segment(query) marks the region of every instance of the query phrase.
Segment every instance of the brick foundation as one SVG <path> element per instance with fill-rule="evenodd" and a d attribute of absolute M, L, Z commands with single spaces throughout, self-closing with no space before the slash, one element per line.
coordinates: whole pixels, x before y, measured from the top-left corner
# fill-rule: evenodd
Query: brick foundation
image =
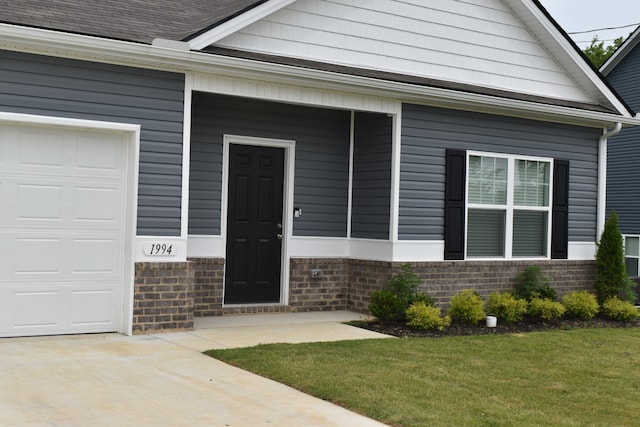
<path fill-rule="evenodd" d="M 447 308 L 451 297 L 463 289 L 472 289 L 477 291 L 484 297 L 495 291 L 504 291 L 511 290 L 516 276 L 528 266 L 538 265 L 550 276 L 550 284 L 557 292 L 559 298 L 571 291 L 583 289 L 593 291 L 595 283 L 595 261 L 576 261 L 554 260 L 552 261 L 494 261 L 432 262 L 412 263 L 414 271 L 425 281 L 420 290 L 426 292 L 431 296 L 437 298 L 440 307 Z M 402 263 L 349 260 L 349 274 L 350 280 L 348 309 L 364 313 L 368 313 L 369 296 L 372 291 L 382 288 L 391 275 L 399 270 Z"/>
<path fill-rule="evenodd" d="M 218 316 L 222 315 L 224 271 L 224 259 L 220 258 L 193 258 L 189 260 L 194 271 L 194 291 L 195 317 Z"/>
<path fill-rule="evenodd" d="M 348 268 L 348 260 L 339 258 L 292 258 L 290 262 L 290 281 L 289 304 L 292 312 L 347 310 Z M 312 278 L 310 272 L 315 269 L 321 271 L 318 277 Z"/>
<path fill-rule="evenodd" d="M 133 330 L 135 334 L 162 331 L 192 330 L 194 317 L 268 313 L 350 310 L 368 314 L 369 297 L 373 291 L 381 289 L 392 275 L 400 269 L 402 263 L 338 258 L 294 258 L 290 259 L 289 302 L 287 306 L 276 304 L 223 307 L 224 259 L 193 258 L 187 262 L 167 263 L 136 263 Z M 424 282 L 420 290 L 437 299 L 440 307 L 446 309 L 452 296 L 464 289 L 474 289 L 486 298 L 491 292 L 511 290 L 516 276 L 529 265 L 539 265 L 550 277 L 550 283 L 560 297 L 573 290 L 594 290 L 595 274 L 595 261 L 574 261 L 554 260 L 550 261 L 492 261 L 424 262 L 412 263 L 415 272 Z M 319 277 L 312 277 L 310 272 L 316 269 L 320 271 Z"/>
<path fill-rule="evenodd" d="M 193 330 L 194 302 L 194 275 L 189 262 L 169 263 L 142 262 L 135 264 L 135 275 L 133 321 L 133 334 L 145 333 L 189 330 Z"/>

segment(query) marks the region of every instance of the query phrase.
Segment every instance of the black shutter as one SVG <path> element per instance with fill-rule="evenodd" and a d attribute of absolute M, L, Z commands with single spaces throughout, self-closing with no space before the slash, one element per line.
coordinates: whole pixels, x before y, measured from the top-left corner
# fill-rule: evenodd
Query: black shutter
<path fill-rule="evenodd" d="M 466 152 L 463 150 L 456 150 L 448 149 L 446 153 L 445 197 L 445 223 L 444 238 L 445 242 L 444 257 L 447 260 L 463 260 L 465 251 L 465 195 L 466 173 Z"/>
<path fill-rule="evenodd" d="M 556 159 L 554 163 L 553 195 L 552 214 L 551 259 L 568 259 L 568 214 L 569 192 L 569 161 Z"/>

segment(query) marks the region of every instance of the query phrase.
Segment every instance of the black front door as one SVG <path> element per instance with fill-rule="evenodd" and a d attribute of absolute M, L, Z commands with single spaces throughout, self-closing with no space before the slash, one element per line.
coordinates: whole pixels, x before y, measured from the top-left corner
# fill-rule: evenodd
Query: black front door
<path fill-rule="evenodd" d="M 280 291 L 282 236 L 283 188 L 284 166 L 284 149 L 267 147 L 230 144 L 229 149 L 229 174 L 225 288 L 224 303 L 229 304 L 270 303 L 280 302 Z"/>

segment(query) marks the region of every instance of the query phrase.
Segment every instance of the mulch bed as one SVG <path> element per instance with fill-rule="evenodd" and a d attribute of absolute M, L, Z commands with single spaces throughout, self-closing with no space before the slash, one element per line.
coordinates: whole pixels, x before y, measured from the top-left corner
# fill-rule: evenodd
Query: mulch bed
<path fill-rule="evenodd" d="M 521 323 L 510 325 L 502 324 L 498 321 L 497 326 L 492 328 L 486 327 L 484 320 L 476 325 L 452 325 L 441 331 L 424 331 L 411 328 L 402 323 L 396 323 L 382 324 L 376 320 L 352 322 L 352 325 L 377 332 L 398 337 L 425 337 L 438 338 L 452 336 L 485 335 L 514 334 L 539 331 L 558 330 L 566 330 L 590 328 L 640 328 L 640 319 L 633 322 L 621 322 L 609 319 L 599 314 L 593 320 L 563 319 L 547 323 L 531 319 L 525 319 Z"/>

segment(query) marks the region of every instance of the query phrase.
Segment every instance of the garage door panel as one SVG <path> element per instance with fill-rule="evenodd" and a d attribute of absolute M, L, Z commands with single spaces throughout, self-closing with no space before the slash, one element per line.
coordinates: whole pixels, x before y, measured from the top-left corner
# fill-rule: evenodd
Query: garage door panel
<path fill-rule="evenodd" d="M 71 297 L 71 305 L 70 324 L 76 327 L 81 327 L 91 325 L 106 325 L 114 323 L 114 312 L 113 308 L 115 304 L 113 292 L 105 290 L 88 290 L 86 291 L 73 291 Z"/>
<path fill-rule="evenodd" d="M 16 238 L 15 243 L 16 265 L 15 274 L 33 273 L 55 275 L 60 275 L 64 268 L 63 261 L 65 249 L 63 240 L 59 238 Z"/>
<path fill-rule="evenodd" d="M 59 326 L 59 313 L 61 300 L 60 292 L 56 291 L 26 291 L 24 292 L 16 292 L 13 296 L 13 317 L 12 328 L 27 328 L 44 327 L 51 328 Z"/>
<path fill-rule="evenodd" d="M 73 259 L 71 269 L 72 273 L 93 274 L 91 275 L 118 274 L 116 267 L 119 263 L 117 248 L 117 242 L 112 239 L 106 239 L 102 240 L 94 239 L 75 239 L 73 243 Z"/>
<path fill-rule="evenodd" d="M 17 183 L 16 218 L 17 221 L 34 219 L 41 220 L 46 219 L 54 221 L 61 221 L 63 208 L 62 204 L 63 200 L 63 189 L 61 185 L 25 184 Z"/>
<path fill-rule="evenodd" d="M 46 179 L 26 178 L 19 180 L 0 176 L 0 193 L 2 197 L 2 209 L 0 209 L 0 227 L 21 227 L 42 226 L 75 228 L 112 229 L 119 229 L 124 218 L 124 212 L 121 201 L 124 193 L 121 183 L 107 183 L 101 182 L 93 184 L 58 181 L 55 185 L 50 182 L 56 178 L 50 177 Z"/>
<path fill-rule="evenodd" d="M 85 169 L 98 169 L 114 171 L 122 167 L 121 162 L 122 157 L 120 151 L 122 148 L 118 145 L 110 144 L 109 138 L 98 134 L 86 134 L 78 136 L 77 145 L 77 167 Z"/>
<path fill-rule="evenodd" d="M 19 165 L 28 167 L 39 166 L 43 166 L 63 168 L 64 133 L 53 133 L 45 129 L 37 130 L 22 129 L 19 133 L 18 143 L 19 147 L 19 155 L 18 159 Z"/>
<path fill-rule="evenodd" d="M 127 166 L 125 133 L 30 125 L 0 125 L 0 336 L 10 336 L 117 331 L 120 327 L 120 314 L 123 301 L 125 196 Z"/>
<path fill-rule="evenodd" d="M 115 207 L 119 206 L 116 202 L 118 196 L 122 192 L 117 188 L 95 187 L 75 187 L 75 207 L 74 220 L 79 221 L 95 221 L 112 223 L 120 219 Z"/>

